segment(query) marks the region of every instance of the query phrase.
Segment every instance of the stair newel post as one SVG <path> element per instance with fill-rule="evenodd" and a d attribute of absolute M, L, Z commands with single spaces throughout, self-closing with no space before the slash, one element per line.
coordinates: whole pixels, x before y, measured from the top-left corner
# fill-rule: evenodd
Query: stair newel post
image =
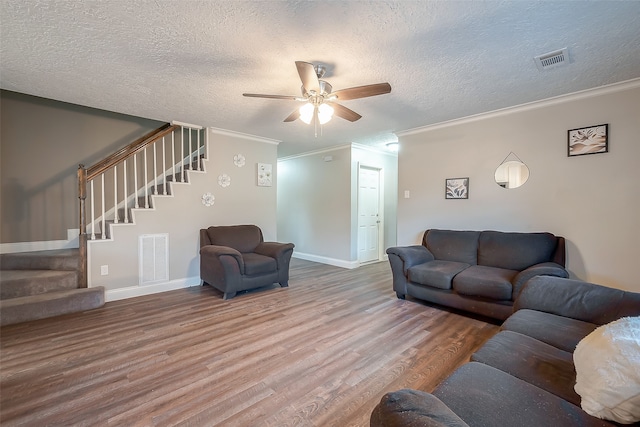
<path fill-rule="evenodd" d="M 189 140 L 188 153 L 189 159 L 187 165 L 187 169 L 190 170 L 192 169 L 192 165 L 191 164 L 192 160 L 191 157 L 193 152 L 192 149 L 192 129 L 190 128 L 188 128 L 189 136 Z"/>
<path fill-rule="evenodd" d="M 79 253 L 80 259 L 78 277 L 78 286 L 82 288 L 87 288 L 87 237 L 85 203 L 86 197 L 87 171 L 83 164 L 79 164 L 77 172 L 78 181 L 79 215 Z"/>
<path fill-rule="evenodd" d="M 127 223 L 129 222 L 128 211 L 128 198 L 127 177 L 127 160 L 126 157 L 123 161 L 123 178 L 124 200 L 124 222 Z"/>

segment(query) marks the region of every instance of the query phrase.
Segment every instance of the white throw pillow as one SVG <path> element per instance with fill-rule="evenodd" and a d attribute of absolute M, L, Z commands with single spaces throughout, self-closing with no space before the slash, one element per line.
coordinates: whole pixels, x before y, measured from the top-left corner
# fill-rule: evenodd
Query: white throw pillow
<path fill-rule="evenodd" d="M 625 424 L 629 424 L 640 421 L 640 317 L 626 317 L 599 327 L 579 342 L 573 356 L 576 372 L 576 381 L 575 390 L 581 397 L 581 408 L 592 416 Z"/>

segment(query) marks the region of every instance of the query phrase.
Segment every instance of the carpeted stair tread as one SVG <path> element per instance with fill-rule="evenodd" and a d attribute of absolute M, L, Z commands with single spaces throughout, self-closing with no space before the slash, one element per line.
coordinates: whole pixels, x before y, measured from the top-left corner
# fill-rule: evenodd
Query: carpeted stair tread
<path fill-rule="evenodd" d="M 4 299 L 15 298 L 55 291 L 78 288 L 77 274 L 75 271 L 55 270 L 2 270 L 0 273 L 0 299 Z"/>
<path fill-rule="evenodd" d="M 23 270 L 27 269 L 44 270 L 77 270 L 79 266 L 79 249 L 64 249 L 40 251 L 15 253 L 0 254 L 0 269 L 5 270 Z"/>
<path fill-rule="evenodd" d="M 64 290 L 4 300 L 0 300 L 0 325 L 4 326 L 19 323 L 47 318 L 60 315 L 85 311 L 101 307 L 105 304 L 104 287 L 98 287 Z"/>

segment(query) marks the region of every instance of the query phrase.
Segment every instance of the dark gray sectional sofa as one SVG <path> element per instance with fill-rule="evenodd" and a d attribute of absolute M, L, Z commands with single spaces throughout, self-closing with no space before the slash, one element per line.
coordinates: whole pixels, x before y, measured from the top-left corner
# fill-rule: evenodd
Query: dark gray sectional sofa
<path fill-rule="evenodd" d="M 632 293 L 575 280 L 544 276 L 538 276 L 528 281 L 514 305 L 514 312 L 503 324 L 500 332 L 489 340 L 472 356 L 470 361 L 455 371 L 431 392 L 405 389 L 386 394 L 371 415 L 371 427 L 409 426 L 490 427 L 516 426 L 521 427 L 563 426 L 614 426 L 618 424 L 593 417 L 580 408 L 580 397 L 574 390 L 576 374 L 572 356 L 577 344 L 597 327 L 626 316 L 640 316 L 640 293 Z"/>
<path fill-rule="evenodd" d="M 399 299 L 409 295 L 419 299 L 476 313 L 501 320 L 506 319 L 512 312 L 513 303 L 525 283 L 534 276 L 545 275 L 568 278 L 569 274 L 565 269 L 565 239 L 550 233 L 514 233 L 494 231 L 462 231 L 430 229 L 424 232 L 422 245 L 388 248 L 387 252 L 392 269 L 394 290 Z"/>

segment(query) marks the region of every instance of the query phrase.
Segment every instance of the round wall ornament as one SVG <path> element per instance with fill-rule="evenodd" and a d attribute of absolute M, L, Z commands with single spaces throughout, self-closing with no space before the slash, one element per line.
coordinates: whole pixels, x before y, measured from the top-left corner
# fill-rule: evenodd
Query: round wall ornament
<path fill-rule="evenodd" d="M 218 184 L 222 187 L 227 187 L 229 186 L 231 182 L 231 177 L 227 174 L 225 173 L 218 176 Z"/>
<path fill-rule="evenodd" d="M 202 204 L 208 207 L 212 206 L 214 204 L 215 198 L 210 192 L 203 194 L 202 199 Z"/>
<path fill-rule="evenodd" d="M 242 167 L 245 165 L 246 161 L 245 157 L 241 154 L 238 154 L 234 156 L 234 164 L 238 167 Z"/>

